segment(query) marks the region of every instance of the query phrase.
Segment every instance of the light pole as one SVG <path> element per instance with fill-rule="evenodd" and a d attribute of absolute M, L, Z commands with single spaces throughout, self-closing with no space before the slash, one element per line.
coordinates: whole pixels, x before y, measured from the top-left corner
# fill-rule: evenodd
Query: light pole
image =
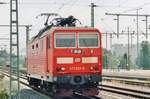
<path fill-rule="evenodd" d="M 29 35 L 30 27 L 33 25 L 27 25 L 25 26 L 26 28 L 26 66 L 28 66 L 28 60 L 27 62 L 28 56 L 28 48 L 29 38 L 30 36 Z"/>
<path fill-rule="evenodd" d="M 133 45 L 132 46 L 133 39 L 132 41 L 133 36 L 135 33 L 135 31 L 132 31 L 131 36 L 131 49 Z"/>
<path fill-rule="evenodd" d="M 130 42 L 129 38 L 130 40 L 129 32 L 129 28 L 128 26 L 128 60 L 127 58 L 128 62 L 127 69 L 130 70 L 130 61 L 129 63 L 130 57 L 130 43 L 129 42 Z"/>
<path fill-rule="evenodd" d="M 108 39 L 108 33 L 106 31 L 106 67 L 108 70 L 108 49 L 107 51 L 108 47 L 108 41 L 107 43 Z"/>
<path fill-rule="evenodd" d="M 94 8 L 97 7 L 99 7 L 93 3 L 92 2 L 90 6 L 91 8 L 91 27 L 94 27 Z"/>
<path fill-rule="evenodd" d="M 138 16 L 139 12 L 137 12 L 143 8 L 139 8 L 135 10 L 137 11 L 136 12 L 137 16 L 136 15 L 137 19 L 137 59 L 139 62 L 139 31 L 138 18 L 139 14 Z"/>
<path fill-rule="evenodd" d="M 145 16 L 145 20 L 143 20 L 141 21 L 145 21 L 145 30 L 146 28 L 145 33 L 146 39 L 148 39 L 148 16 Z"/>
<path fill-rule="evenodd" d="M 113 35 L 114 34 L 110 33 L 110 50 L 112 47 L 112 43 Z M 111 69 L 112 65 L 111 67 L 112 63 L 112 61 L 110 59 L 110 67 L 107 67 Z"/>
<path fill-rule="evenodd" d="M 117 38 L 119 38 L 119 22 L 120 24 L 119 20 L 120 22 L 119 18 L 119 14 L 115 15 L 117 16 L 117 19 L 113 19 L 117 21 Z"/>

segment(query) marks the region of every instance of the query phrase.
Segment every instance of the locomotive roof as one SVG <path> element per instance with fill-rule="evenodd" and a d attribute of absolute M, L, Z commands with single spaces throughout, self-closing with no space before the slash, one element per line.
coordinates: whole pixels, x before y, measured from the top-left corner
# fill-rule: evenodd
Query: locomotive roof
<path fill-rule="evenodd" d="M 32 42 L 37 39 L 40 38 L 41 38 L 50 33 L 51 33 L 56 30 L 56 31 L 59 30 L 80 30 L 78 29 L 85 30 L 93 30 L 97 31 L 97 29 L 90 27 L 57 27 L 59 26 L 55 27 L 50 25 L 40 30 L 38 34 L 36 36 L 32 37 L 31 42 Z M 48 33 L 48 31 L 49 31 L 49 32 Z"/>

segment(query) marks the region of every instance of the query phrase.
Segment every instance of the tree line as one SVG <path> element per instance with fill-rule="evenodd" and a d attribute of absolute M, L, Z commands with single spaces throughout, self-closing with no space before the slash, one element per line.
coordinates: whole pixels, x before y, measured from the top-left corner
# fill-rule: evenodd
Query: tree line
<path fill-rule="evenodd" d="M 126 53 L 122 54 L 124 55 L 117 56 L 113 54 L 112 54 L 111 50 L 109 50 L 103 49 L 103 68 L 106 69 L 128 69 L 126 70 L 133 69 L 142 69 L 146 70 L 150 69 L 150 43 L 147 41 L 142 41 L 140 45 L 140 50 L 139 55 L 136 55 L 139 57 L 137 57 L 135 62 L 131 61 L 131 57 Z"/>

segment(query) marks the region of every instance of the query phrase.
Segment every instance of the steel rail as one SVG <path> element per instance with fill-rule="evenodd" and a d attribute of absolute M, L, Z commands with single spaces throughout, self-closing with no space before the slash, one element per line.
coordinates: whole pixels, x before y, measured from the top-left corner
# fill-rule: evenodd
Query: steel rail
<path fill-rule="evenodd" d="M 48 93 L 44 92 L 38 88 L 36 88 L 32 86 L 31 86 L 28 84 L 20 80 L 20 83 L 32 89 L 33 89 L 33 91 L 40 95 L 49 97 L 53 98 L 53 96 L 52 96 Z M 0 71 L 2 74 L 8 77 L 10 77 L 9 72 L 8 72 L 4 71 L 6 72 L 2 71 L 4 72 Z M 27 80 L 27 78 L 25 77 L 19 77 L 25 80 Z M 17 75 L 12 75 L 15 76 Z"/>
<path fill-rule="evenodd" d="M 135 85 L 139 86 L 140 85 L 141 86 L 150 87 L 150 78 L 148 77 L 141 77 L 127 76 L 129 77 L 123 76 L 110 76 L 112 75 L 108 76 L 109 75 L 105 76 L 103 74 L 103 81 L 107 81 L 111 82 L 112 81 L 116 81 L 120 83 L 127 83 L 129 85 Z"/>
<path fill-rule="evenodd" d="M 78 99 L 101 99 L 101 98 L 97 96 L 93 96 L 91 97 L 83 95 L 82 93 L 74 92 L 74 96 Z"/>
<path fill-rule="evenodd" d="M 145 80 L 150 80 L 150 77 L 144 77 L 146 76 L 141 77 L 131 76 L 127 76 L 115 75 L 102 75 L 102 77 L 106 77 L 115 78 L 121 78 L 128 79 L 132 79 Z"/>
<path fill-rule="evenodd" d="M 111 85 L 106 85 L 102 84 L 101 86 L 100 84 L 99 90 L 101 90 L 109 92 L 116 93 L 121 95 L 125 95 L 137 98 L 148 99 L 150 99 L 150 92 L 147 92 L 138 90 L 125 88 L 113 86 L 112 85 L 110 86 Z"/>
<path fill-rule="evenodd" d="M 113 86 L 107 85 L 102 84 L 102 86 L 101 84 L 99 90 L 107 91 L 110 92 L 119 94 L 123 95 L 127 95 L 133 97 L 139 98 L 150 99 L 150 92 L 147 92 L 138 90 L 125 88 Z M 74 95 L 81 98 L 92 99 L 101 99 L 101 98 L 96 96 L 92 97 L 88 97 L 83 95 L 80 93 L 75 92 Z M 26 79 L 28 78 L 20 76 L 20 78 L 28 80 Z M 114 77 L 123 78 L 128 78 L 126 77 L 120 77 L 116 76 Z M 129 77 L 129 79 L 133 79 L 134 77 Z M 29 87 L 33 89 L 35 88 L 31 87 Z M 42 91 L 40 89 L 37 90 Z M 137 77 L 135 77 L 136 80 Z M 137 78 L 139 79 L 140 79 L 142 78 Z M 108 76 L 111 77 L 113 76 Z M 48 92 L 47 95 L 49 94 Z M 24 83 L 23 81 L 22 83 Z"/>
<path fill-rule="evenodd" d="M 26 83 L 22 81 L 20 81 L 20 83 L 28 87 L 33 89 L 33 90 L 38 92 L 39 93 L 40 93 L 49 97 L 51 97 L 55 99 L 57 99 L 57 97 L 56 97 L 51 94 L 47 92 L 45 92 L 38 88 L 33 87 Z M 84 95 L 80 93 L 74 92 L 74 96 L 73 99 L 74 99 L 75 96 L 75 99 L 77 98 L 78 99 L 83 99 L 81 98 L 86 99 L 101 99 L 101 98 L 97 96 L 89 97 Z M 5 73 L 4 71 L 1 73 L 9 77 L 9 72 L 5 70 Z M 27 77 L 21 76 L 19 77 L 25 80 L 27 80 Z M 15 74 L 14 76 L 16 76 Z M 6 73 L 7 73 L 7 74 L 6 75 Z M 23 73 L 23 75 L 24 75 L 24 74 Z M 60 99 L 60 98 L 59 97 L 59 99 Z M 63 99 L 63 98 L 62 97 L 62 99 Z"/>

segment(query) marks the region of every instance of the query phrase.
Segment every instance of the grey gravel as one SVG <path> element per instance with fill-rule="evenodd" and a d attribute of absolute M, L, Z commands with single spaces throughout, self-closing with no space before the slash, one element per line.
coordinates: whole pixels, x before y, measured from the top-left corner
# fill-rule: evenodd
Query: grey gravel
<path fill-rule="evenodd" d="M 37 93 L 31 89 L 24 89 L 20 91 L 20 95 L 21 99 L 53 99 L 47 96 L 42 95 Z M 11 99 L 17 99 L 16 96 L 12 96 L 14 97 Z"/>

